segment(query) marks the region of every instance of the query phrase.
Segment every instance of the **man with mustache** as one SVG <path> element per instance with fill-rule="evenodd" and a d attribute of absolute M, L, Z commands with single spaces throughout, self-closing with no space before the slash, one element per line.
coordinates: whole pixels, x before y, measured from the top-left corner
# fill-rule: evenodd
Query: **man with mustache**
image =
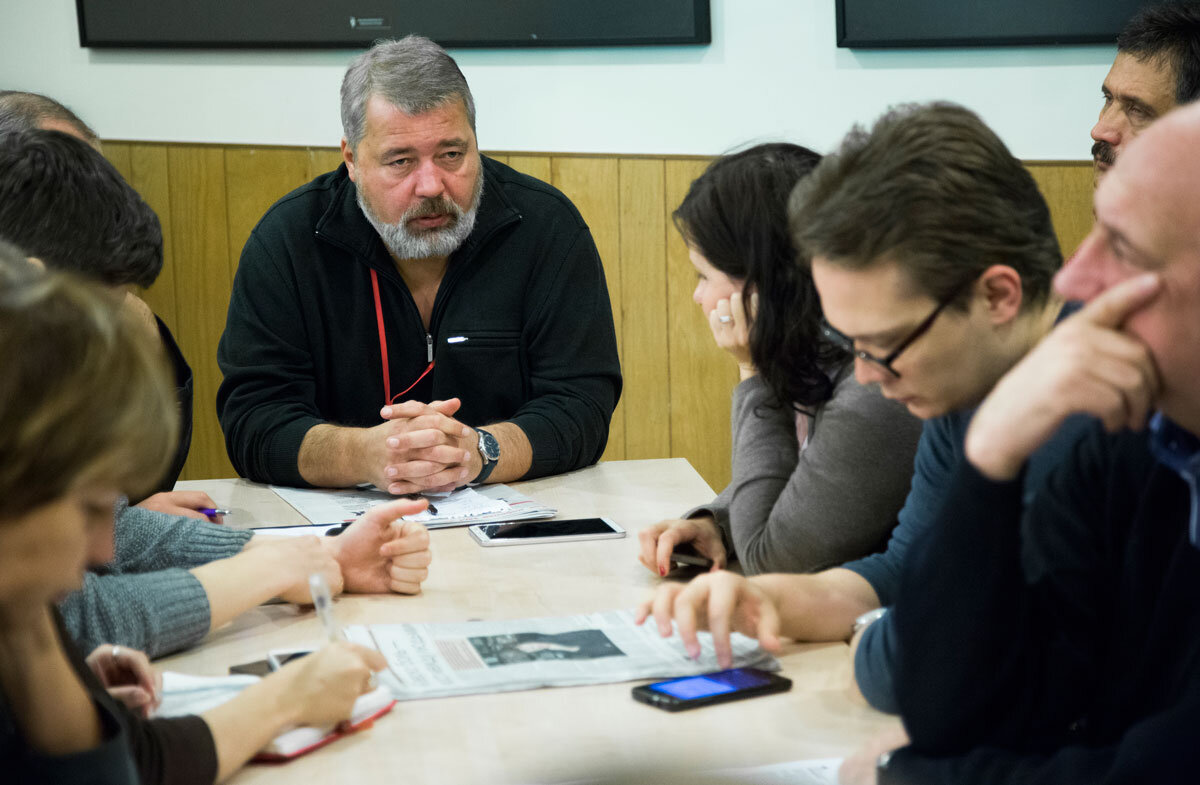
<path fill-rule="evenodd" d="M 1156 119 L 1176 106 L 1200 97 L 1200 2 L 1167 3 L 1143 7 L 1126 25 L 1117 39 L 1118 53 L 1102 85 L 1104 103 L 1097 122 L 1091 131 L 1095 179 L 1097 183 L 1116 160 L 1127 144 Z"/>
<path fill-rule="evenodd" d="M 225 376 L 216 401 L 230 457 L 239 473 L 254 480 L 300 486 L 347 486 L 368 482 L 397 494 L 560 473 L 588 465 L 600 458 L 621 386 L 613 322 L 603 270 L 589 230 L 572 204 L 559 191 L 478 153 L 473 96 L 454 60 L 430 39 L 412 36 L 379 43 L 352 62 L 342 84 L 343 166 L 280 199 L 253 230 L 241 257 L 217 359 Z"/>

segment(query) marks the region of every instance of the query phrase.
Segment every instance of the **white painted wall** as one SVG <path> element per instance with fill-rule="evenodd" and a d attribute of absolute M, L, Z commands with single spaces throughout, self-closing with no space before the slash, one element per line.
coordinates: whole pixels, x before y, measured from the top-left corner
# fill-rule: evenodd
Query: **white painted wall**
<path fill-rule="evenodd" d="M 711 46 L 558 50 L 455 50 L 477 100 L 480 146 L 491 150 L 674 154 L 716 154 L 751 139 L 786 138 L 826 151 L 853 122 L 868 121 L 891 103 L 937 99 L 956 100 L 978 111 L 1023 159 L 1087 159 L 1088 132 L 1100 107 L 1099 87 L 1116 50 L 1108 46 L 935 51 L 868 52 L 836 49 L 833 0 L 712 0 L 714 42 Z M 47 93 L 65 102 L 108 139 L 332 146 L 340 139 L 337 99 L 342 71 L 352 52 L 227 52 L 92 50 L 80 48 L 74 0 L 0 0 L 0 86 Z"/>

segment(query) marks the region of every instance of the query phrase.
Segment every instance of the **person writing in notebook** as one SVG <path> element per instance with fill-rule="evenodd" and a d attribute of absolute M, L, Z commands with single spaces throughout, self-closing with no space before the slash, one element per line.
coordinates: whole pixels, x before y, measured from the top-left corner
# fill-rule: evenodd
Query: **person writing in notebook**
<path fill-rule="evenodd" d="M 217 359 L 224 375 L 216 402 L 231 461 L 239 473 L 254 480 L 299 486 L 350 486 L 368 481 L 395 494 L 561 473 L 594 463 L 602 454 L 621 385 L 614 327 L 603 269 L 589 230 L 572 204 L 554 188 L 479 154 L 473 96 L 454 60 L 430 39 L 411 36 L 377 44 L 351 62 L 342 84 L 343 166 L 280 198 L 251 232 L 239 263 Z"/>
<path fill-rule="evenodd" d="M 210 523 L 203 515 L 169 515 L 120 501 L 115 511 L 116 559 L 85 576 L 82 589 L 67 596 L 60 605 L 70 634 L 86 649 L 105 641 L 141 649 L 155 657 L 188 647 L 241 613 L 275 596 L 299 602 L 307 601 L 305 578 L 312 570 L 326 573 L 335 589 L 362 593 L 385 592 L 416 594 L 431 562 L 428 534 L 418 522 L 398 522 L 375 509 L 337 538 L 290 538 L 259 535 Z M 146 343 L 161 353 L 158 329 L 128 310 L 125 289 L 112 281 L 127 278 L 140 266 L 156 272 L 163 259 L 157 217 L 103 156 L 75 136 L 55 131 L 34 130 L 0 135 L 0 236 L 16 240 L 48 268 L 75 271 L 93 280 L 139 330 Z M 416 511 L 420 504 L 406 501 L 401 515 Z"/>
<path fill-rule="evenodd" d="M 7 360 L 0 380 L 0 487 L 5 503 L 0 515 L 0 757 L 12 782 L 76 782 L 205 785 L 226 779 L 283 729 L 298 724 L 331 725 L 349 717 L 355 699 L 368 690 L 372 672 L 386 666 L 378 652 L 347 643 L 330 644 L 246 689 L 236 698 L 199 716 L 146 720 L 110 696 L 69 639 L 53 607 L 56 600 L 79 585 L 85 566 L 112 558 L 112 507 L 119 493 L 136 494 L 150 488 L 173 452 L 178 416 L 161 359 L 93 288 L 62 273 L 39 273 L 7 244 L 0 246 L 0 352 Z M 61 411 L 88 411 L 93 415 L 87 428 L 61 428 Z M 123 652 L 109 650 L 110 657 L 120 662 Z"/>

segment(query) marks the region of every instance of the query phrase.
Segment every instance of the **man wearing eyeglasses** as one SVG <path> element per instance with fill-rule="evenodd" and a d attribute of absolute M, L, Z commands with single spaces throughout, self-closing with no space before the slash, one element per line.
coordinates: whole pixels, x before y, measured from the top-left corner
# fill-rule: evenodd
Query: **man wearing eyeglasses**
<path fill-rule="evenodd" d="M 896 695 L 910 743 L 877 757 L 870 754 L 849 758 L 838 775 L 844 785 L 907 783 L 1156 783 L 1195 783 L 1200 769 L 1200 579 L 1200 210 L 1200 105 L 1194 103 L 1169 113 L 1129 146 L 1095 191 L 1095 226 L 1054 282 L 1058 293 L 1088 303 L 1004 375 L 977 410 L 936 522 L 905 568 L 891 624 L 897 644 Z M 1022 482 L 1037 451 L 1069 415 L 1095 416 L 1109 433 L 1093 428 L 1054 471 L 1032 505 L 1023 504 Z"/>
<path fill-rule="evenodd" d="M 1046 205 L 1028 171 L 972 112 L 952 104 L 933 104 L 890 111 L 869 132 L 856 128 L 793 193 L 789 210 L 794 241 L 809 259 L 827 321 L 826 334 L 853 353 L 858 382 L 878 385 L 884 396 L 902 402 L 926 423 L 916 457 L 911 489 L 885 552 L 812 575 L 763 575 L 748 579 L 728 572 L 709 573 L 687 584 L 665 584 L 642 612 L 653 612 L 663 634 L 670 635 L 673 616 L 686 645 L 694 645 L 696 625 L 756 635 L 766 648 L 777 647 L 779 634 L 798 640 L 844 640 L 854 636 L 855 675 L 865 698 L 879 709 L 895 712 L 893 630 L 883 610 L 894 601 L 904 561 L 927 536 L 944 499 L 973 411 L 999 380 L 1073 309 L 1052 293 L 1052 278 L 1063 262 Z M 1027 501 L 1035 495 L 1048 472 L 1066 455 L 1090 422 L 1084 417 L 1069 421 L 1036 455 L 1025 480 Z M 728 638 L 717 635 L 718 656 L 728 657 Z"/>

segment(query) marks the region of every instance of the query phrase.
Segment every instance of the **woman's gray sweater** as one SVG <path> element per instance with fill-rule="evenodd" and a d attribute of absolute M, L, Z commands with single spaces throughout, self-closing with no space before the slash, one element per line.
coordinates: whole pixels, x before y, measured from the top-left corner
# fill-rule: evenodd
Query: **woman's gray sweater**
<path fill-rule="evenodd" d="M 67 628 L 84 654 L 105 642 L 144 650 L 152 659 L 196 644 L 208 632 L 211 617 L 208 597 L 202 585 L 188 569 L 239 553 L 254 533 L 186 517 L 169 515 L 130 506 L 123 500 L 115 509 L 115 561 L 99 570 L 86 572 L 82 589 L 67 596 L 59 606 Z"/>
<path fill-rule="evenodd" d="M 922 423 L 903 406 L 882 397 L 876 388 L 859 386 L 849 366 L 836 377 L 834 395 L 809 419 L 807 448 L 798 444 L 794 410 L 778 406 L 770 389 L 758 375 L 742 382 L 734 390 L 732 405 L 732 481 L 712 503 L 686 513 L 689 518 L 707 512 L 714 517 L 746 574 L 773 572 L 808 572 L 834 566 L 879 550 L 885 544 L 908 491 Z"/>

